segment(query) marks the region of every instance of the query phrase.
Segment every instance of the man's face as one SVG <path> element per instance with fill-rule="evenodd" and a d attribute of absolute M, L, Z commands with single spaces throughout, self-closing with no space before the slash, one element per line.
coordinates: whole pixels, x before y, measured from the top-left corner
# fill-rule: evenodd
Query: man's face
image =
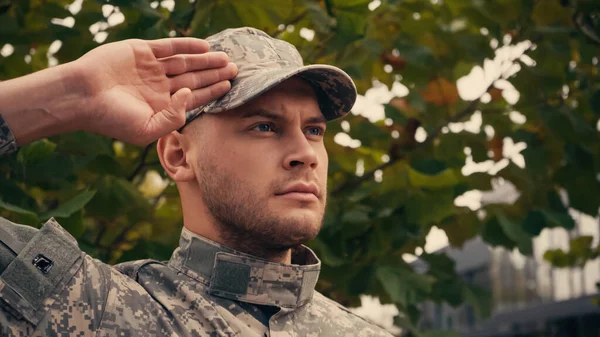
<path fill-rule="evenodd" d="M 245 105 L 223 113 L 206 114 L 185 129 L 193 134 L 193 141 L 188 152 L 202 196 L 202 200 L 217 224 L 222 238 L 236 248 L 252 251 L 263 249 L 267 252 L 283 251 L 303 243 L 315 237 L 321 227 L 326 201 L 328 156 L 322 140 L 326 125 L 313 90 L 306 82 L 297 78 L 292 78 Z"/>

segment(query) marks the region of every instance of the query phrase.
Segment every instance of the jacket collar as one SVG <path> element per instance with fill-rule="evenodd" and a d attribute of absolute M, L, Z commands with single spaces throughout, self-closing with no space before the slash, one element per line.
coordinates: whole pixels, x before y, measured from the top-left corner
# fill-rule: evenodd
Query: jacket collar
<path fill-rule="evenodd" d="M 321 263 L 312 250 L 305 246 L 301 246 L 292 253 L 292 264 L 273 263 L 226 247 L 194 233 L 184 227 L 181 234 L 179 247 L 174 251 L 168 265 L 192 278 L 207 285 L 209 294 L 235 300 L 257 304 L 293 308 L 303 305 L 312 298 L 320 270 Z"/>

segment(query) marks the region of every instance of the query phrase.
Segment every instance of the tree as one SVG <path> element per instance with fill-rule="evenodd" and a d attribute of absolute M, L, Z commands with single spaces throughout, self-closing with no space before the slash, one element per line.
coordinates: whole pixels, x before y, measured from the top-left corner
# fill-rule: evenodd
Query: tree
<path fill-rule="evenodd" d="M 320 236 L 308 244 L 322 257 L 323 270 L 317 289 L 345 305 L 357 305 L 359 294 L 371 294 L 401 309 L 397 324 L 419 334 L 415 326 L 419 316 L 419 304 L 426 300 L 458 305 L 466 301 L 484 318 L 491 309 L 485 292 L 459 279 L 452 262 L 446 255 L 422 253 L 421 258 L 431 266 L 426 273 L 418 274 L 401 257 L 425 245 L 425 237 L 433 226 L 443 229 L 454 247 L 480 234 L 488 244 L 520 249 L 523 254 L 532 254 L 532 239 L 547 227 L 574 227 L 568 207 L 596 217 L 600 203 L 598 122 L 600 115 L 600 89 L 598 55 L 600 40 L 600 3 L 593 0 L 403 0 L 261 0 L 235 1 L 231 0 L 109 1 L 26 1 L 0 1 L 0 79 L 10 79 L 59 63 L 70 62 L 101 43 L 131 38 L 151 39 L 172 36 L 204 37 L 228 27 L 253 26 L 294 44 L 308 63 L 329 63 L 345 69 L 354 79 L 361 94 L 372 87 L 374 80 L 389 86 L 398 81 L 410 88 L 407 96 L 393 98 L 385 107 L 386 119 L 375 123 L 360 115 L 348 115 L 346 123 L 331 122 L 325 141 L 330 155 L 329 207 Z M 77 132 L 34 142 L 0 162 L 0 216 L 38 227 L 43 220 L 54 217 L 78 239 L 83 250 L 109 263 L 140 258 L 168 259 L 177 242 L 182 221 L 178 195 L 173 183 L 160 190 L 147 189 L 146 180 L 163 174 L 153 145 L 141 149 L 93 134 Z M 491 180 L 501 177 L 515 185 L 521 194 L 515 204 L 489 204 L 478 210 L 454 206 L 455 198 L 470 190 L 491 190 Z M 494 163 L 494 169 L 465 175 L 461 172 L 466 160 Z M 508 158 L 503 146 L 510 141 L 527 145 L 521 153 L 524 163 Z M 476 132 L 447 127 L 474 117 L 481 118 L 482 126 Z M 459 95 L 458 87 L 480 75 L 480 89 L 471 88 L 471 98 Z M 360 147 L 340 146 L 333 139 L 340 132 L 360 141 Z M 513 87 L 521 94 L 517 101 L 509 95 Z M 357 162 L 364 172 L 357 175 Z"/>

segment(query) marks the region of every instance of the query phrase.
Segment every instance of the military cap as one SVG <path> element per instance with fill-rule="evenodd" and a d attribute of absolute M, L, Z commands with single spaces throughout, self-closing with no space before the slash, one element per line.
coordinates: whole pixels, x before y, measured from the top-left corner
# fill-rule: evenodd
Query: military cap
<path fill-rule="evenodd" d="M 356 100 L 357 93 L 355 85 L 349 75 L 337 67 L 322 64 L 304 65 L 303 60 L 297 49 L 289 43 L 279 39 L 274 38 L 262 31 L 251 27 L 243 27 L 224 30 L 205 39 L 211 45 L 211 51 L 222 51 L 229 55 L 230 61 L 236 64 L 238 68 L 238 74 L 231 82 L 231 89 L 222 97 L 204 106 L 186 112 L 186 125 L 202 113 L 217 113 L 236 108 L 259 96 L 275 86 L 294 76 L 298 76 L 310 84 L 316 93 L 321 111 L 327 120 L 333 120 L 344 116 L 350 111 Z"/>

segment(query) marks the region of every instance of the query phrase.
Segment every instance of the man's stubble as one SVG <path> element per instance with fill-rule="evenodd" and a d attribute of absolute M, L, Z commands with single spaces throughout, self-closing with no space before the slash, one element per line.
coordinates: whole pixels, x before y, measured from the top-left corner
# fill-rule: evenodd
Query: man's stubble
<path fill-rule="evenodd" d="M 297 177 L 284 181 L 273 181 L 267 189 L 254 186 L 253 182 L 243 181 L 231 172 L 218 166 L 208 158 L 204 158 L 199 174 L 199 181 L 203 201 L 214 220 L 223 241 L 231 248 L 257 256 L 266 258 L 283 253 L 288 250 L 308 241 L 317 235 L 322 225 L 324 210 L 315 216 L 292 217 L 268 208 L 267 201 L 269 196 L 261 195 L 260 191 L 273 194 L 277 191 L 281 191 L 287 184 L 299 181 L 314 181 L 314 179 L 304 179 Z M 310 207 L 309 203 L 301 203 L 299 207 Z M 322 195 L 325 200 L 326 193 L 324 190 Z"/>

